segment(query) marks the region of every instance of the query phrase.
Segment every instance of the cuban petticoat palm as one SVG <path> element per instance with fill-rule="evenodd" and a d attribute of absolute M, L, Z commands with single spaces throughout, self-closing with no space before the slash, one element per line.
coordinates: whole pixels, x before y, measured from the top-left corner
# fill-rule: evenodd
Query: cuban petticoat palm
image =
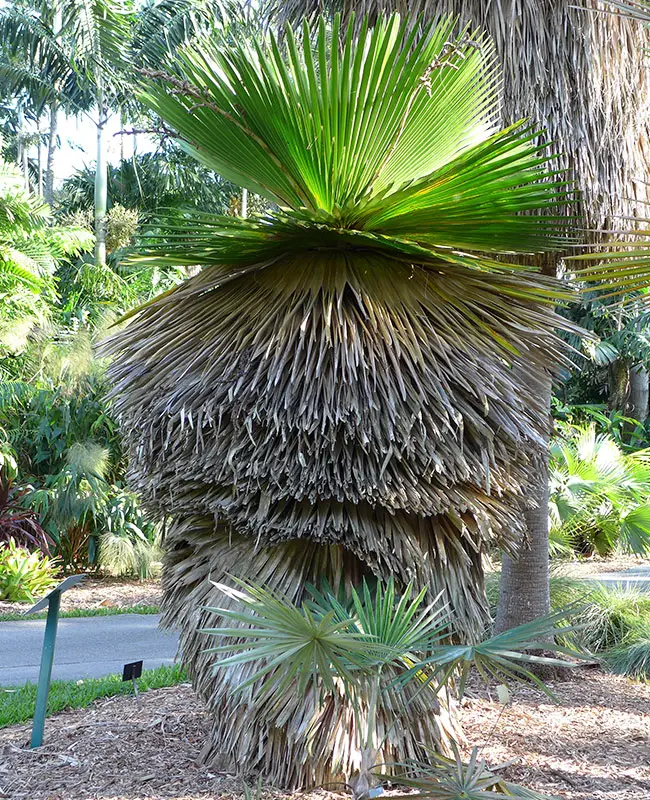
<path fill-rule="evenodd" d="M 213 709 L 214 725 L 206 756 L 264 770 L 276 784 L 295 785 L 332 780 L 331 741 L 337 739 L 343 772 L 356 763 L 349 715 L 343 706 L 307 710 L 297 695 L 274 720 L 230 690 L 237 681 L 226 668 L 212 674 L 212 659 L 196 629 L 215 622 L 201 606 L 216 604 L 214 581 L 231 575 L 262 583 L 298 602 L 308 581 L 355 582 L 368 573 L 428 587 L 454 610 L 456 629 L 467 637 L 478 637 L 486 618 L 481 559 L 488 543 L 514 551 L 522 537 L 521 499 L 530 441 L 543 441 L 547 409 L 529 390 L 528 375 L 553 372 L 561 357 L 554 306 L 565 296 L 555 281 L 519 265 L 511 254 L 551 251 L 565 244 L 553 207 L 566 202 L 565 186 L 537 141 L 538 131 L 520 125 L 498 130 L 499 89 L 492 49 L 478 34 L 454 38 L 451 18 L 418 33 L 393 17 L 357 34 L 321 23 L 313 48 L 307 29 L 301 43 L 288 32 L 285 50 L 274 40 L 182 51 L 170 74 L 150 71 L 142 97 L 178 134 L 182 146 L 210 169 L 266 198 L 274 210 L 246 220 L 191 212 L 183 224 L 173 221 L 144 256 L 151 263 L 203 266 L 201 273 L 141 309 L 112 342 L 114 400 L 130 449 L 131 480 L 152 511 L 168 516 L 165 619 L 182 629 L 182 650 L 195 686 Z M 444 738 L 445 723 L 435 698 L 417 720 L 398 717 L 391 755 L 397 762 Z"/>

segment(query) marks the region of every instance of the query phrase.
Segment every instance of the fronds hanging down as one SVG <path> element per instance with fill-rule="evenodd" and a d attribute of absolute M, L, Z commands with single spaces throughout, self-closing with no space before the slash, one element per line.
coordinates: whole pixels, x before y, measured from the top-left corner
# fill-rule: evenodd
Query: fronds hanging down
<path fill-rule="evenodd" d="M 231 580 L 233 574 L 246 575 L 248 580 L 270 581 L 278 592 L 294 602 L 302 602 L 305 584 L 328 580 L 332 586 L 349 588 L 359 583 L 367 567 L 342 547 L 307 541 L 288 541 L 276 546 L 253 550 L 249 538 L 232 534 L 228 526 L 216 525 L 211 517 L 192 517 L 175 523 L 168 532 L 169 552 L 163 578 L 167 621 L 181 628 L 183 658 L 197 692 L 208 700 L 212 713 L 212 731 L 202 756 L 213 763 L 237 767 L 250 774 L 261 771 L 273 785 L 300 786 L 341 782 L 359 767 L 361 755 L 356 740 L 354 713 L 342 690 L 339 697 L 335 691 L 321 703 L 315 691 L 287 690 L 281 709 L 271 699 L 262 705 L 252 699 L 259 684 L 236 694 L 233 689 L 256 671 L 254 663 L 214 671 L 215 654 L 207 651 L 210 641 L 198 629 L 211 628 L 221 620 L 209 606 L 241 610 L 236 598 L 225 598 L 214 583 Z M 418 692 L 415 685 L 387 693 L 386 702 L 377 711 L 376 722 L 377 736 L 386 738 L 383 754 L 390 760 L 401 764 L 407 759 L 427 759 L 421 743 L 450 754 L 449 739 L 461 736 L 450 714 L 450 699 L 446 693 Z"/>
<path fill-rule="evenodd" d="M 418 34 L 393 16 L 355 34 L 320 24 L 313 52 L 307 28 L 300 44 L 289 32 L 286 61 L 276 40 L 183 52 L 169 74 L 150 72 L 144 98 L 178 133 L 182 145 L 205 164 L 267 198 L 276 209 L 246 220 L 189 212 L 186 224 L 172 222 L 144 253 L 145 263 L 202 266 L 200 274 L 134 312 L 130 323 L 111 341 L 113 396 L 130 449 L 131 480 L 153 512 L 175 518 L 167 537 L 171 566 L 166 588 L 167 621 L 182 624 L 182 649 L 197 686 L 217 713 L 211 755 L 220 752 L 247 764 L 256 746 L 265 750 L 265 769 L 289 785 L 324 778 L 328 764 L 305 765 L 311 737 L 346 728 L 346 709 L 328 709 L 306 728 L 301 705 L 287 710 L 281 729 L 256 718 L 243 723 L 240 704 L 227 695 L 228 675 L 210 676 L 192 620 L 197 602 L 207 602 L 209 571 L 258 580 L 275 589 L 289 581 L 292 597 L 299 600 L 305 578 L 314 579 L 319 555 L 336 551 L 358 570 L 430 587 L 456 614 L 456 628 L 471 640 L 481 633 L 486 617 L 480 558 L 489 542 L 515 551 L 524 533 L 519 505 L 528 476 L 527 448 L 542 439 L 548 421 L 543 399 L 530 392 L 530 373 L 553 374 L 563 357 L 554 329 L 568 325 L 553 309 L 568 296 L 558 283 L 521 265 L 511 255 L 551 251 L 566 244 L 566 221 L 554 217 L 554 206 L 567 202 L 567 187 L 533 132 L 520 124 L 501 132 L 496 126 L 498 88 L 491 48 L 479 35 L 453 37 L 451 18 Z M 442 737 L 433 715 L 416 740 L 435 745 Z M 309 553 L 311 567 L 293 570 L 296 553 Z M 295 747 L 298 767 L 272 766 L 292 760 Z"/>

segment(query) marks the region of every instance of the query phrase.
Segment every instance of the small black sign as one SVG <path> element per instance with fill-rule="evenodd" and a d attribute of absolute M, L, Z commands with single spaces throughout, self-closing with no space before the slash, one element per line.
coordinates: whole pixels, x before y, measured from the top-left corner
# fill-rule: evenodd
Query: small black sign
<path fill-rule="evenodd" d="M 141 660 L 135 662 L 129 663 L 124 665 L 122 679 L 123 682 L 136 679 L 140 677 L 142 673 L 143 661 Z"/>

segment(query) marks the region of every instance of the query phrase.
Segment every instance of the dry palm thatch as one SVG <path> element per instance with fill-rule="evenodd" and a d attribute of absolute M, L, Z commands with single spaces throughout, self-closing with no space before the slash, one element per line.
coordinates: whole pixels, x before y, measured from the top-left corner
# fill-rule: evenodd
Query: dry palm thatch
<path fill-rule="evenodd" d="M 151 73 L 144 97 L 200 161 L 277 204 L 279 210 L 247 220 L 193 213 L 183 225 L 172 222 L 144 257 L 159 264 L 203 265 L 201 273 L 141 309 L 111 344 L 115 402 L 130 449 L 131 481 L 156 513 L 170 516 L 165 592 L 166 622 L 181 626 L 183 655 L 197 688 L 215 712 L 215 729 L 206 753 L 251 769 L 262 768 L 274 783 L 294 786 L 322 781 L 355 768 L 351 717 L 345 707 L 321 707 L 289 694 L 280 718 L 231 695 L 234 678 L 226 668 L 213 675 L 198 626 L 208 621 L 199 606 L 218 604 L 208 577 L 226 582 L 229 574 L 267 585 L 298 601 L 308 579 L 351 580 L 368 573 L 432 587 L 455 612 L 456 628 L 472 639 L 480 633 L 486 617 L 480 558 L 490 542 L 514 551 L 523 531 L 517 504 L 528 470 L 526 452 L 547 425 L 543 400 L 529 394 L 529 370 L 551 374 L 562 360 L 555 328 L 567 324 L 553 309 L 566 295 L 556 282 L 508 260 L 511 253 L 545 252 L 566 246 L 558 219 L 529 213 L 567 202 L 565 186 L 536 142 L 537 132 L 519 126 L 499 131 L 496 69 L 489 45 L 477 35 L 451 40 L 453 19 L 416 33 L 393 18 L 342 36 L 321 24 L 313 53 L 306 30 L 302 46 L 288 33 L 286 62 L 276 41 L 182 52 L 173 74 Z M 386 754 L 398 762 L 443 739 L 447 724 L 435 697 L 424 694 L 393 734 Z M 387 705 L 380 710 L 380 727 L 400 711 Z"/>

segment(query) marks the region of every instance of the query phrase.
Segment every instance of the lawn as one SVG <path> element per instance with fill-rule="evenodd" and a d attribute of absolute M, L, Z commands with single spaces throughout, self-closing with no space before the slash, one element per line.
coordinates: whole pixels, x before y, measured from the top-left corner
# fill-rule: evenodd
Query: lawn
<path fill-rule="evenodd" d="M 47 710 L 48 715 L 66 709 L 84 708 L 99 698 L 133 694 L 132 682 L 122 682 L 121 675 L 110 675 L 100 678 L 71 681 L 53 680 L 50 686 Z M 36 684 L 28 683 L 21 687 L 0 687 L 0 728 L 32 719 L 34 713 L 36 700 Z M 137 681 L 138 691 L 141 692 L 179 684 L 187 679 L 180 665 L 174 665 L 145 670 Z"/>

